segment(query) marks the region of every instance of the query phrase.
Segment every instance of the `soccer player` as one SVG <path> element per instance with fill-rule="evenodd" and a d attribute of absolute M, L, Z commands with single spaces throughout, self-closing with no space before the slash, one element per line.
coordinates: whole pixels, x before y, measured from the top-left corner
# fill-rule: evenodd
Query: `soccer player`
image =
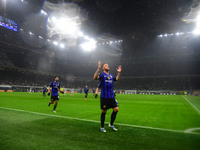
<path fill-rule="evenodd" d="M 101 84 L 101 95 L 100 99 L 102 112 L 101 115 L 101 128 L 100 128 L 102 132 L 106 132 L 105 127 L 104 129 L 105 115 L 106 113 L 109 108 L 112 108 L 113 110 L 111 117 L 111 120 L 109 125 L 107 125 L 115 131 L 117 131 L 113 124 L 115 120 L 118 110 L 119 112 L 118 105 L 114 99 L 113 90 L 113 81 L 119 81 L 122 68 L 121 65 L 116 69 L 118 73 L 116 77 L 112 76 L 109 72 L 110 69 L 108 64 L 103 64 L 102 67 L 103 72 L 100 74 L 99 74 L 101 66 L 101 61 L 99 61 L 98 66 L 98 68 L 94 75 L 94 79 L 96 80 L 100 80 Z"/>
<path fill-rule="evenodd" d="M 87 97 L 89 89 L 88 88 L 86 84 L 84 91 L 85 93 L 85 100 L 87 100 Z"/>
<path fill-rule="evenodd" d="M 93 88 L 93 96 L 95 96 L 95 88 Z"/>
<path fill-rule="evenodd" d="M 74 96 L 74 89 L 71 89 L 71 93 L 70 96 Z"/>
<path fill-rule="evenodd" d="M 59 77 L 55 77 L 55 81 L 54 81 L 49 84 L 48 91 L 48 95 L 50 95 L 50 87 L 52 87 L 51 98 L 51 100 L 48 105 L 49 106 L 52 104 L 54 104 L 53 112 L 56 113 L 55 109 L 56 109 L 59 99 L 58 91 L 62 92 L 60 93 L 64 93 L 64 92 L 60 90 L 60 85 L 58 81 L 59 81 Z M 55 105 L 54 103 L 55 101 Z"/>
<path fill-rule="evenodd" d="M 47 91 L 46 84 L 43 88 L 43 95 L 41 95 L 45 97 L 44 98 L 46 97 L 46 93 Z"/>

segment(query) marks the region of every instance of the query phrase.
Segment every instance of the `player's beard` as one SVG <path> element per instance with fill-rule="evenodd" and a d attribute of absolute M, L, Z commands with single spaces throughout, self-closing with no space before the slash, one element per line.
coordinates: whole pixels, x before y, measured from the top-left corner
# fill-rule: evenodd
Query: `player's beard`
<path fill-rule="evenodd" d="M 110 69 L 105 69 L 106 72 L 109 72 Z"/>

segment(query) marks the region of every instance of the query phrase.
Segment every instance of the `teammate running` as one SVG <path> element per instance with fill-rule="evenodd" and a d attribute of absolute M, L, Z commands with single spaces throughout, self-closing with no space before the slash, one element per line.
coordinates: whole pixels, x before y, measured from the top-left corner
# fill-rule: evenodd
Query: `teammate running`
<path fill-rule="evenodd" d="M 93 88 L 92 92 L 93 90 L 93 96 L 95 96 L 95 88 Z"/>
<path fill-rule="evenodd" d="M 43 95 L 41 95 L 45 97 L 44 98 L 46 97 L 46 93 L 47 91 L 46 84 L 43 88 Z"/>
<path fill-rule="evenodd" d="M 100 128 L 102 132 L 106 132 L 105 127 L 104 129 L 105 115 L 106 113 L 109 108 L 113 108 L 113 112 L 112 112 L 110 124 L 108 126 L 114 130 L 115 131 L 117 131 L 113 124 L 115 120 L 117 112 L 119 111 L 118 106 L 114 98 L 113 91 L 113 81 L 119 81 L 120 76 L 122 68 L 121 65 L 116 69 L 118 73 L 117 76 L 118 77 L 111 76 L 113 75 L 109 73 L 110 68 L 109 68 L 108 64 L 103 64 L 102 66 L 103 72 L 100 74 L 99 74 L 101 66 L 101 61 L 99 61 L 98 66 L 98 68 L 94 75 L 94 79 L 96 80 L 100 80 L 101 84 L 101 107 L 102 111 L 101 116 L 101 128 Z"/>
<path fill-rule="evenodd" d="M 64 93 L 64 92 L 60 90 L 60 85 L 58 81 L 59 81 L 59 77 L 55 77 L 55 81 L 54 81 L 49 84 L 48 91 L 48 95 L 50 95 L 50 87 L 52 87 L 51 98 L 51 100 L 48 105 L 49 106 L 52 104 L 54 104 L 53 112 L 56 113 L 55 109 L 56 109 L 59 99 L 58 91 L 62 92 L 60 93 Z M 55 101 L 55 105 L 54 103 Z"/>
<path fill-rule="evenodd" d="M 89 89 L 88 88 L 86 84 L 84 91 L 85 93 L 85 100 L 87 100 L 87 97 Z"/>

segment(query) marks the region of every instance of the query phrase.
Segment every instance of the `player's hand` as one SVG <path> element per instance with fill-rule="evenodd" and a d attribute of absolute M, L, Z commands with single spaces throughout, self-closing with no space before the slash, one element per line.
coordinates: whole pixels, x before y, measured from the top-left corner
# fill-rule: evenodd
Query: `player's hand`
<path fill-rule="evenodd" d="M 95 94 L 95 98 L 99 97 L 97 96 L 99 95 Z"/>
<path fill-rule="evenodd" d="M 121 73 L 122 69 L 122 68 L 121 64 L 120 67 L 119 65 L 117 69 L 116 67 L 117 72 L 120 73 Z"/>
<path fill-rule="evenodd" d="M 48 92 L 48 96 L 50 96 L 50 92 Z"/>
<path fill-rule="evenodd" d="M 101 67 L 101 61 L 99 61 L 98 64 L 98 69 L 102 68 Z"/>

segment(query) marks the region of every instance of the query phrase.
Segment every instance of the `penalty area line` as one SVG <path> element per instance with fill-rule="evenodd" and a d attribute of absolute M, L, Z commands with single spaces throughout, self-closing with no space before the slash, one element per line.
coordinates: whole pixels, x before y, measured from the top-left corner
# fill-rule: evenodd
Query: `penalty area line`
<path fill-rule="evenodd" d="M 0 107 L 0 109 L 10 110 L 14 111 L 23 112 L 39 115 L 53 117 L 62 118 L 74 120 L 83 121 L 98 123 L 100 123 L 100 121 L 92 120 L 77 118 L 65 116 L 54 115 L 42 113 L 30 111 L 23 110 L 10 108 L 2 107 Z M 130 127 L 139 128 L 147 129 L 156 130 L 171 132 L 181 133 L 190 134 L 196 134 L 200 135 L 200 133 L 191 132 L 187 132 L 179 130 L 168 129 L 160 128 L 151 127 L 145 126 L 133 125 L 129 124 L 115 123 L 115 125 Z M 109 122 L 104 122 L 107 124 L 109 124 Z"/>

